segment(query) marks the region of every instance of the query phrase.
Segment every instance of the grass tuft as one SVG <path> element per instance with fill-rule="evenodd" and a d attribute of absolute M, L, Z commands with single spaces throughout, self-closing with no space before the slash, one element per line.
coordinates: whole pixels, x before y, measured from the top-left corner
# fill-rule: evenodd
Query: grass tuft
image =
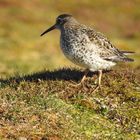
<path fill-rule="evenodd" d="M 95 86 L 93 78 L 97 78 L 97 73 L 89 73 L 89 74 L 84 84 L 79 87 L 71 87 L 71 81 L 78 82 L 84 73 L 79 70 L 73 69 L 62 69 L 54 71 L 45 71 L 29 75 L 21 76 L 17 77 L 17 76 L 7 79 L 1 79 L 0 102 L 0 117 L 1 115 L 0 124 L 1 125 L 0 134 L 1 138 L 13 139 L 17 139 L 21 137 L 24 137 L 28 139 L 81 139 L 128 139 L 126 138 L 135 139 L 140 139 L 140 133 L 139 129 L 140 125 L 140 113 L 139 109 L 140 95 L 140 90 L 139 67 L 133 70 L 123 67 L 125 68 L 117 68 L 112 71 L 105 72 L 103 76 L 102 87 L 101 89 L 94 93 L 92 93 Z"/>

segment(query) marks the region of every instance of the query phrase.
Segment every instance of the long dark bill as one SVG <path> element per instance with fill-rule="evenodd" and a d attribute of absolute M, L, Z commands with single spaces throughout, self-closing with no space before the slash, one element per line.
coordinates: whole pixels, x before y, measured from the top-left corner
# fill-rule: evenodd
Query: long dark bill
<path fill-rule="evenodd" d="M 42 36 L 47 33 L 55 29 L 57 27 L 54 25 L 52 26 L 41 34 L 40 36 Z"/>

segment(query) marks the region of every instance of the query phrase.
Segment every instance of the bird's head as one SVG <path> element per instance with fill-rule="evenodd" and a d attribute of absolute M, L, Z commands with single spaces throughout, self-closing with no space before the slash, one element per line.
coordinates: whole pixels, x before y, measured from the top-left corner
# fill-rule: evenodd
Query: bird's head
<path fill-rule="evenodd" d="M 73 15 L 65 14 L 61 14 L 63 15 L 59 15 L 56 19 L 56 23 L 44 32 L 40 35 L 42 36 L 47 33 L 55 29 L 61 29 L 65 23 L 70 22 L 75 19 L 71 16 Z"/>

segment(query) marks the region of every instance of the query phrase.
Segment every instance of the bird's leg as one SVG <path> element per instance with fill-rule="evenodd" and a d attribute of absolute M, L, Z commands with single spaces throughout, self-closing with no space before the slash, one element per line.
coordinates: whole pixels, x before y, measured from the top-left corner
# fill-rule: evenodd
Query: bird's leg
<path fill-rule="evenodd" d="M 101 87 L 101 82 L 102 74 L 102 70 L 98 70 L 99 75 L 98 80 L 98 84 L 94 90 L 92 91 L 94 92 L 99 88 Z"/>
<path fill-rule="evenodd" d="M 99 74 L 98 85 L 100 88 L 101 84 L 102 72 L 102 70 L 99 70 Z"/>
<path fill-rule="evenodd" d="M 81 80 L 79 84 L 85 83 L 84 82 L 89 71 L 87 68 L 84 73 L 84 75 Z"/>
<path fill-rule="evenodd" d="M 83 84 L 89 71 L 89 69 L 86 69 L 84 72 L 84 74 L 81 80 L 78 84 L 72 85 L 73 86 L 77 87 L 75 86 L 81 86 L 79 85 Z"/>

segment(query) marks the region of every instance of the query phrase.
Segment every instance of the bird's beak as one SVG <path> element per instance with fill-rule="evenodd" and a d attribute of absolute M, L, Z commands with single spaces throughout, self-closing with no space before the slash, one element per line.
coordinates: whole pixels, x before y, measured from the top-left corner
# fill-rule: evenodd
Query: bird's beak
<path fill-rule="evenodd" d="M 56 25 L 54 25 L 52 26 L 41 34 L 40 36 L 42 36 L 47 33 L 55 29 L 56 29 Z"/>

